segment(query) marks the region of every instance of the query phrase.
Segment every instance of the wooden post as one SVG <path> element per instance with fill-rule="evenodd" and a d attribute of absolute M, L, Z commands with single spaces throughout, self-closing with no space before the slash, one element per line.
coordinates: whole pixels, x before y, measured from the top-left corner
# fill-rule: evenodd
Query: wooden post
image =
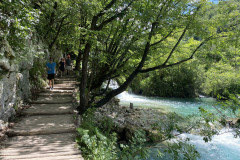
<path fill-rule="evenodd" d="M 133 109 L 133 103 L 130 103 L 130 109 Z"/>

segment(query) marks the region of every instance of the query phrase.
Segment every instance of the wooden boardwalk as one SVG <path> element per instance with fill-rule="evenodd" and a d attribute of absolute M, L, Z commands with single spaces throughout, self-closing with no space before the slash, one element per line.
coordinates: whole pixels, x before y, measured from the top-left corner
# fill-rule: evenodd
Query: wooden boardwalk
<path fill-rule="evenodd" d="M 74 78 L 69 77 L 67 78 L 56 79 L 56 83 L 53 90 L 45 89 L 43 92 L 39 93 L 39 97 L 34 101 L 32 103 L 31 107 L 23 112 L 24 116 L 20 117 L 18 121 L 7 133 L 9 137 L 6 141 L 1 142 L 0 147 L 0 160 L 83 160 L 81 153 L 77 146 L 75 142 L 76 133 L 74 121 L 76 121 L 74 118 L 72 104 L 73 100 L 72 96 L 72 92 L 75 86 L 74 86 L 76 82 Z"/>

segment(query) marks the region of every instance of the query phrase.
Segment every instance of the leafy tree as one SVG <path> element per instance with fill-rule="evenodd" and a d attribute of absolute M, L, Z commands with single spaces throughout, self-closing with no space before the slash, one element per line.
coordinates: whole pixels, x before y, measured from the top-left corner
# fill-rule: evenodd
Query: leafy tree
<path fill-rule="evenodd" d="M 228 64 L 224 64 L 222 61 L 215 64 L 208 70 L 205 74 L 206 79 L 202 86 L 203 87 L 203 91 L 208 94 L 213 96 L 214 97 L 218 97 L 216 96 L 221 95 L 227 98 L 228 98 L 230 93 L 235 93 L 235 94 L 239 93 L 240 89 L 240 85 L 238 80 L 240 75 L 239 75 L 233 67 Z"/>
<path fill-rule="evenodd" d="M 202 19 L 208 9 L 212 7 L 207 1 L 199 1 L 195 2 L 187 1 L 137 1 L 115 1 L 114 0 L 105 3 L 101 1 L 96 4 L 100 5 L 99 10 L 90 17 L 86 44 L 84 48 L 81 85 L 80 89 L 81 97 L 79 110 L 85 110 L 89 106 L 88 99 L 100 94 L 99 89 L 103 82 L 121 76 L 125 81 L 116 89 L 107 93 L 104 98 L 97 102 L 95 106 L 99 107 L 103 105 L 113 97 L 125 90 L 138 74 L 145 73 L 177 65 L 192 59 L 197 51 L 201 52 L 202 47 L 208 42 L 228 36 L 231 32 L 225 32 L 226 29 L 231 30 L 238 25 L 238 20 L 231 15 L 224 12 L 224 16 L 233 20 L 229 22 L 226 18 L 221 18 L 223 11 L 228 10 L 230 6 L 225 4 L 223 9 L 218 8 L 220 13 L 217 19 Z M 188 45 L 189 50 L 183 50 Z M 194 37 L 199 37 L 198 40 L 192 39 Z M 88 74 L 88 69 L 92 72 Z M 92 8 L 95 5 L 91 3 Z M 217 31 L 221 28 L 221 32 Z"/>
<path fill-rule="evenodd" d="M 33 8 L 30 0 L 24 0 L 22 1 L 1 1 L 0 4 L 1 19 L 0 28 L 0 38 L 3 39 L 5 38 L 10 44 L 11 47 L 16 51 L 20 51 L 24 49 L 26 41 L 30 39 L 33 31 L 34 31 L 34 25 L 38 22 L 39 12 L 38 10 Z"/>
<path fill-rule="evenodd" d="M 201 83 L 201 80 L 198 75 L 201 75 L 201 72 L 203 72 L 198 65 L 197 61 L 193 61 L 193 63 L 189 63 L 182 65 L 180 65 L 169 68 L 159 71 L 152 72 L 151 74 L 144 74 L 141 76 L 137 76 L 139 77 L 137 81 L 135 79 L 134 82 L 130 86 L 133 90 L 134 93 L 141 94 L 149 96 L 168 97 L 195 97 L 198 92 L 200 88 L 199 87 Z M 193 64 L 195 63 L 196 65 Z"/>

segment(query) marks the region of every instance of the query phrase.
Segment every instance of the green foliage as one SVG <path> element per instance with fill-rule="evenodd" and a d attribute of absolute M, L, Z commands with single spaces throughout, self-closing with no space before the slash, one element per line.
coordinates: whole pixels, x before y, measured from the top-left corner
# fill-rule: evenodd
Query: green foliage
<path fill-rule="evenodd" d="M 200 126 L 200 130 L 199 130 L 201 135 L 204 136 L 203 139 L 206 143 L 212 140 L 212 136 L 218 134 L 220 130 L 224 127 L 229 126 L 233 128 L 236 131 L 234 136 L 237 137 L 239 136 L 239 120 L 240 116 L 239 115 L 240 107 L 240 103 L 238 98 L 234 95 L 230 95 L 228 100 L 226 101 L 221 101 L 215 106 L 215 112 L 211 112 L 201 107 L 200 106 L 199 111 L 201 113 L 201 117 L 203 124 L 202 122 Z"/>
<path fill-rule="evenodd" d="M 146 135 L 145 131 L 138 129 L 134 130 L 134 132 L 129 142 L 125 144 L 121 144 L 118 147 L 117 140 L 118 136 L 116 133 L 112 133 L 114 126 L 113 122 L 109 118 L 105 118 L 101 120 L 96 121 L 94 115 L 95 109 L 88 109 L 86 113 L 83 116 L 83 120 L 80 127 L 77 129 L 78 135 L 76 139 L 77 143 L 78 143 L 83 155 L 85 159 L 95 160 L 99 160 L 112 159 L 110 160 L 119 159 L 125 160 L 132 159 L 146 159 L 149 155 L 149 149 L 146 145 Z"/>
<path fill-rule="evenodd" d="M 39 12 L 38 10 L 33 8 L 30 0 L 24 0 L 22 1 L 4 1 L 0 3 L 1 13 L 1 22 L 0 29 L 1 27 L 0 33 L 0 37 L 3 38 L 3 37 L 7 39 L 11 46 L 14 50 L 21 50 L 25 45 L 26 40 L 29 40 L 31 36 L 30 36 L 32 31 L 34 31 L 34 27 L 35 25 L 38 21 Z"/>
<path fill-rule="evenodd" d="M 239 116 L 240 110 L 240 101 L 237 95 L 233 94 L 231 94 L 228 96 L 228 100 L 226 100 L 222 102 L 220 100 L 219 105 L 219 106 L 221 110 L 225 111 L 226 114 L 227 112 L 227 116 L 232 118 L 233 117 Z M 227 99 L 225 98 L 220 97 L 222 96 L 218 96 L 218 99 Z"/>
<path fill-rule="evenodd" d="M 152 73 L 147 76 L 143 75 L 144 76 L 139 76 L 130 86 L 134 93 L 141 94 L 149 96 L 170 97 L 195 97 L 197 92 L 199 89 L 199 85 L 201 78 L 198 77 L 198 75 L 201 75 L 201 70 L 197 70 L 198 68 L 191 63 L 189 64 L 182 65 L 175 67 L 169 68 L 164 70 L 158 71 Z"/>
<path fill-rule="evenodd" d="M 146 148 L 146 135 L 145 131 L 138 129 L 140 130 L 135 130 L 132 139 L 131 139 L 129 144 L 125 145 L 124 144 L 120 144 L 121 152 L 119 158 L 119 159 L 124 160 L 130 160 L 128 159 L 136 160 L 141 158 L 142 159 L 147 159 L 149 156 L 149 149 Z"/>
<path fill-rule="evenodd" d="M 166 152 L 173 155 L 173 159 L 176 160 L 180 159 L 189 160 L 198 160 L 196 159 L 200 158 L 200 154 L 198 152 L 195 148 L 194 145 L 192 145 L 188 143 L 189 139 L 184 140 L 186 141 L 179 141 L 171 143 L 168 144 L 168 149 L 165 150 L 165 152 Z"/>
<path fill-rule="evenodd" d="M 152 125 L 153 129 L 157 131 L 158 132 L 156 132 L 160 139 L 157 140 L 160 142 L 166 140 L 168 140 L 173 138 L 176 136 L 172 133 L 174 132 L 178 132 L 179 134 L 189 132 L 189 128 L 192 129 L 195 127 L 198 122 L 196 121 L 191 120 L 195 118 L 194 115 L 192 118 L 191 116 L 187 117 L 182 117 L 178 115 L 175 113 L 169 113 L 165 115 L 164 114 L 165 118 L 154 124 Z"/>
<path fill-rule="evenodd" d="M 76 139 L 76 141 L 80 146 L 83 155 L 85 159 L 94 160 L 117 159 L 117 149 L 116 147 L 117 137 L 115 133 L 109 133 L 102 131 L 97 127 L 96 127 L 94 119 L 94 109 L 89 109 L 83 118 L 83 122 L 80 127 L 81 128 L 77 128 L 78 136 Z"/>
<path fill-rule="evenodd" d="M 204 135 L 203 139 L 206 143 L 207 142 L 212 140 L 212 136 L 218 133 L 218 131 L 215 127 L 214 123 L 217 121 L 218 121 L 218 119 L 214 114 L 209 111 L 204 109 L 205 108 L 200 107 L 199 110 L 199 111 L 201 114 L 201 116 L 205 123 L 200 127 L 202 127 L 200 131 L 200 133 L 203 137 Z"/>
<path fill-rule="evenodd" d="M 234 136 L 235 138 L 239 138 L 240 136 L 240 101 L 237 95 L 230 94 L 229 99 L 226 101 L 220 103 L 219 106 L 220 106 L 217 111 L 221 116 L 220 124 L 221 122 L 225 122 L 221 124 L 224 126 L 227 126 L 225 125 L 232 127 L 235 132 Z"/>
<path fill-rule="evenodd" d="M 104 136 L 100 131 L 96 128 L 90 132 L 89 131 L 89 130 L 81 128 L 77 128 L 77 129 L 79 136 L 80 137 L 76 138 L 76 142 L 80 144 L 81 146 L 81 150 L 85 159 L 95 160 L 99 160 L 112 159 L 112 160 L 117 159 L 116 151 L 116 136 L 117 135 L 113 134 L 109 137 Z M 94 134 L 89 134 L 92 133 Z"/>
<path fill-rule="evenodd" d="M 30 77 L 29 78 L 31 86 L 31 89 L 34 90 L 40 89 L 46 86 L 46 82 L 45 82 L 47 74 L 45 64 L 45 60 L 38 58 L 39 59 L 35 59 L 35 60 L 32 67 L 29 72 Z"/>
<path fill-rule="evenodd" d="M 238 71 L 233 67 L 232 66 L 221 61 L 221 62 L 216 63 L 210 68 L 208 70 L 205 74 L 206 79 L 205 80 L 201 87 L 202 87 L 203 92 L 214 97 L 217 97 L 217 95 L 220 95 L 225 97 L 228 98 L 230 93 L 234 94 L 235 93 L 236 94 L 240 92 L 240 83 L 238 79 L 240 78 L 240 75 Z"/>

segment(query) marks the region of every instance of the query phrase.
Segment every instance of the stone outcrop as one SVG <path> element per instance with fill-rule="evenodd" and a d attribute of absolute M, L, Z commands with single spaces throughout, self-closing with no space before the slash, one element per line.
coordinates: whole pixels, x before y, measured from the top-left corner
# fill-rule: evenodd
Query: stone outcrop
<path fill-rule="evenodd" d="M 159 136 L 153 129 L 154 124 L 158 122 L 167 118 L 166 115 L 159 111 L 155 109 L 133 108 L 128 107 L 119 105 L 119 100 L 117 99 L 113 99 L 108 103 L 101 108 L 98 108 L 95 113 L 95 118 L 96 116 L 97 121 L 100 120 L 104 119 L 106 117 L 112 119 L 115 125 L 116 132 L 121 136 L 123 136 L 119 139 L 130 140 L 133 135 L 135 129 L 142 129 L 146 131 L 148 135 L 148 137 L 152 140 L 151 136 L 152 137 Z"/>

